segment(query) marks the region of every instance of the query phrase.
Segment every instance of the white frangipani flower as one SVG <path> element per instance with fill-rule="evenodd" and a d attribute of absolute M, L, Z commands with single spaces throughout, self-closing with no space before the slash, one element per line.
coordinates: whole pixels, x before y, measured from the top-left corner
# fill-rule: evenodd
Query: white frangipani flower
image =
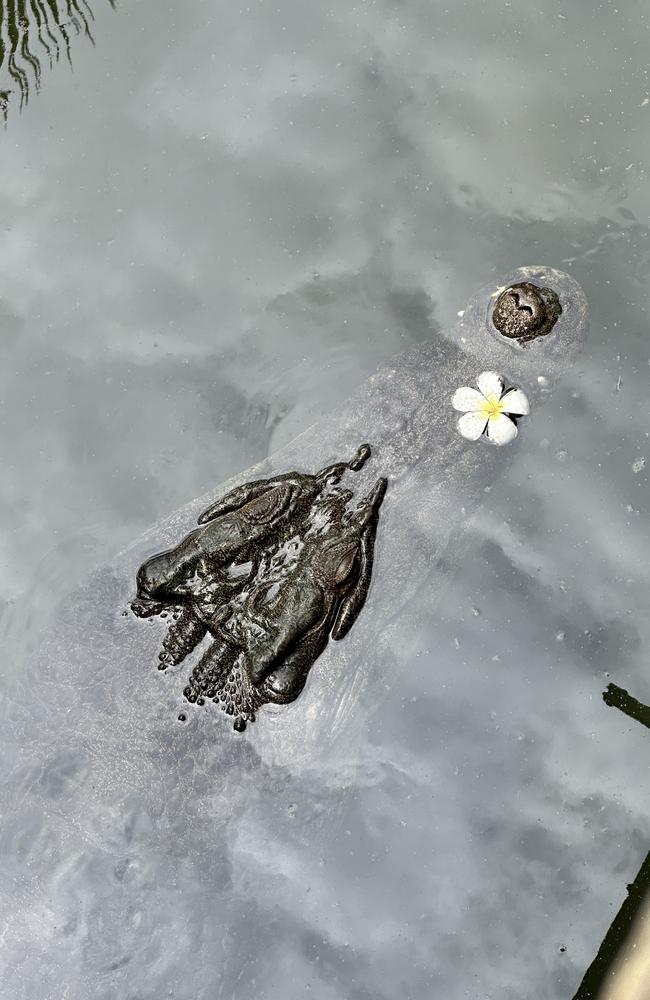
<path fill-rule="evenodd" d="M 464 438 L 474 441 L 484 434 L 496 445 L 504 445 L 514 440 L 518 433 L 515 419 L 530 412 L 528 399 L 522 390 L 513 387 L 505 391 L 505 379 L 493 372 L 481 372 L 476 381 L 478 389 L 464 386 L 457 389 L 452 399 L 452 404 L 455 409 L 463 414 L 458 421 L 458 430 Z"/>

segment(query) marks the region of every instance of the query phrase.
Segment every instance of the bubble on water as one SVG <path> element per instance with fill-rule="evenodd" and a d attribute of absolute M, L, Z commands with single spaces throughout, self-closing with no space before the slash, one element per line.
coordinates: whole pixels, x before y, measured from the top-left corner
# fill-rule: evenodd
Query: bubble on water
<path fill-rule="evenodd" d="M 556 451 L 555 456 L 556 460 L 560 462 L 565 462 L 568 454 L 566 450 L 562 449 Z"/>
<path fill-rule="evenodd" d="M 632 466 L 632 470 L 636 475 L 643 470 L 645 466 L 646 461 L 644 456 L 640 456 L 633 462 Z"/>

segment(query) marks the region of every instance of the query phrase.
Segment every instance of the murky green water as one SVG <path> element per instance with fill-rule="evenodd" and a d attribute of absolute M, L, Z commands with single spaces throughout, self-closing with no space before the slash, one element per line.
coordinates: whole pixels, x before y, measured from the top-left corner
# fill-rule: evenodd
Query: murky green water
<path fill-rule="evenodd" d="M 0 99 L 7 125 L 0 135 L 0 391 L 3 473 L 0 479 L 4 770 L 0 944 L 5 995 L 22 999 L 276 998 L 543 998 L 571 1000 L 648 851 L 648 729 L 601 700 L 610 681 L 650 704 L 648 672 L 649 264 L 650 16 L 646 3 L 359 3 L 125 3 L 4 0 L 1 8 Z M 420 631 L 394 632 L 400 682 L 384 692 L 353 752 L 333 742 L 308 764 L 270 758 L 263 729 L 236 738 L 216 712 L 197 714 L 178 736 L 179 688 L 142 661 L 130 675 L 108 657 L 111 615 L 129 596 L 106 582 L 105 616 L 79 615 L 79 656 L 67 662 L 56 637 L 74 633 L 76 606 L 68 599 L 84 581 L 104 580 L 113 555 L 161 518 L 278 449 L 337 405 L 382 362 L 450 325 L 475 289 L 520 265 L 543 262 L 570 272 L 586 290 L 592 316 L 588 346 L 549 407 L 528 422 L 509 472 L 490 490 L 460 549 L 450 550 L 419 592 Z M 112 713 L 132 695 L 133 710 L 118 726 Z"/>

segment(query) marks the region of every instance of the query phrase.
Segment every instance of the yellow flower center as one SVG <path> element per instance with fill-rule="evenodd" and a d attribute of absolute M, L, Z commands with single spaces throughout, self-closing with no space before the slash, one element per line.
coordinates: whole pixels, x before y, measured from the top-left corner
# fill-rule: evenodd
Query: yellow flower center
<path fill-rule="evenodd" d="M 494 419 L 502 413 L 504 408 L 500 399 L 494 396 L 485 399 L 485 403 L 481 407 L 481 411 L 480 411 L 486 420 Z"/>

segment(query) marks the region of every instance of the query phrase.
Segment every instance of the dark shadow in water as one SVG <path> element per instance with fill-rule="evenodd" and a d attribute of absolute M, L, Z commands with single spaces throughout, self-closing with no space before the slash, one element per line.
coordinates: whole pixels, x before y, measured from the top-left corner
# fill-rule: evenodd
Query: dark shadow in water
<path fill-rule="evenodd" d="M 588 969 L 573 1000 L 598 1000 L 608 975 L 626 943 L 637 916 L 650 896 L 650 851 L 633 883 L 627 886 L 628 894 L 610 927 L 593 962 Z M 607 705 L 617 708 L 633 719 L 650 728 L 650 708 L 637 700 L 626 691 L 612 682 L 603 694 L 603 699 Z"/>
<path fill-rule="evenodd" d="M 6 68 L 9 78 L 10 87 L 0 91 L 0 115 L 5 125 L 12 94 L 18 95 L 20 110 L 24 108 L 32 92 L 38 92 L 41 84 L 41 67 L 43 62 L 49 63 L 50 68 L 64 56 L 71 66 L 70 40 L 75 36 L 83 34 L 95 45 L 91 27 L 94 16 L 87 0 L 0 0 L 0 71 Z M 114 9 L 116 0 L 107 0 Z"/>

